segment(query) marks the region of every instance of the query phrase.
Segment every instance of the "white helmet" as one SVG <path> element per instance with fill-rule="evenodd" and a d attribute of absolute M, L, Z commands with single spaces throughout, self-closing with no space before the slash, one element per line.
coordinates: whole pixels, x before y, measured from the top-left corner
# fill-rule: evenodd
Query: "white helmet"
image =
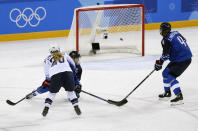
<path fill-rule="evenodd" d="M 60 48 L 58 44 L 54 43 L 52 44 L 50 44 L 49 52 L 52 53 L 56 52 L 60 52 Z"/>

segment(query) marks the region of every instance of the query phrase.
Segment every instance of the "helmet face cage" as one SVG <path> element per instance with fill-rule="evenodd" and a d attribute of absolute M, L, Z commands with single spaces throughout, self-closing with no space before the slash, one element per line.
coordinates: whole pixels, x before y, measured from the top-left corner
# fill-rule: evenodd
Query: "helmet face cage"
<path fill-rule="evenodd" d="M 80 55 L 77 51 L 73 51 L 69 53 L 69 56 L 74 59 L 75 58 L 79 58 L 80 56 Z"/>
<path fill-rule="evenodd" d="M 160 34 L 163 35 L 165 31 L 166 32 L 169 33 L 171 30 L 171 25 L 167 22 L 163 22 L 160 26 Z"/>

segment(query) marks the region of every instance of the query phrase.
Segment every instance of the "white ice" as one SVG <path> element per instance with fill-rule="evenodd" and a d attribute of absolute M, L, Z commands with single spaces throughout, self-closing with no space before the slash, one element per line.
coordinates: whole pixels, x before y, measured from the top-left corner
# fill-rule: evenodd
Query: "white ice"
<path fill-rule="evenodd" d="M 198 61 L 198 44 L 197 40 L 198 32 L 198 27 L 178 29 L 186 38 L 193 53 L 193 58 L 192 63 L 182 76 L 178 78 L 184 97 L 184 105 L 171 107 L 169 101 L 158 101 L 158 94 L 163 92 L 163 87 L 161 71 L 155 72 L 136 90 L 129 96 L 127 104 L 121 107 L 114 106 L 88 95 L 81 93 L 79 104 L 82 111 L 81 117 L 76 115 L 70 102 L 68 102 L 66 94 L 62 88 L 58 93 L 52 106 L 51 107 L 47 117 L 43 118 L 41 114 L 47 93 L 38 96 L 30 100 L 25 100 L 15 106 L 11 106 L 6 103 L 6 99 L 16 102 L 41 84 L 44 79 L 43 64 L 43 60 L 48 54 L 48 43 L 55 41 L 64 47 L 65 42 L 64 38 L 21 41 L 0 43 L 0 119 L 0 131 L 76 131 L 198 131 L 198 89 L 197 85 Z M 84 90 L 104 98 L 118 101 L 123 98 L 133 89 L 152 71 L 155 60 L 159 58 L 162 51 L 160 41 L 162 40 L 157 29 L 153 31 L 146 31 L 146 57 L 134 56 L 127 54 L 101 54 L 97 56 L 82 57 L 81 62 L 83 69 L 83 73 L 81 82 Z"/>

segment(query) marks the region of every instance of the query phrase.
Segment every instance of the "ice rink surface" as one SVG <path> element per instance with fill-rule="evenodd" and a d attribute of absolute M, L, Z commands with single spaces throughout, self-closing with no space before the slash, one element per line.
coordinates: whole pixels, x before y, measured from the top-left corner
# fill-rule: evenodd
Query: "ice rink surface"
<path fill-rule="evenodd" d="M 62 88 L 57 95 L 54 102 L 50 109 L 47 117 L 43 118 L 41 114 L 47 93 L 35 97 L 31 100 L 25 100 L 15 106 L 11 106 L 6 103 L 6 98 L 16 102 L 41 84 L 44 79 L 43 64 L 43 60 L 48 54 L 48 43 L 55 41 L 63 47 L 66 43 L 64 38 L 35 40 L 0 43 L 0 58 L 1 62 L 0 67 L 0 131 L 198 131 L 198 88 L 197 84 L 198 76 L 198 44 L 197 40 L 198 32 L 198 27 L 189 28 L 177 29 L 186 39 L 192 51 L 193 55 L 192 63 L 182 76 L 178 78 L 184 97 L 184 105 L 171 107 L 169 101 L 158 101 L 158 94 L 163 92 L 163 86 L 161 74 L 162 71 L 154 72 L 128 99 L 128 103 L 121 107 L 114 106 L 88 95 L 81 93 L 79 103 L 82 113 L 81 117 L 76 115 L 70 102 L 68 102 L 66 94 Z M 118 101 L 123 98 L 152 71 L 156 59 L 160 58 L 161 50 L 161 37 L 158 30 L 146 31 L 146 57 L 134 56 L 127 54 L 101 54 L 96 56 L 84 57 L 81 58 L 81 63 L 83 70 L 82 78 L 81 82 L 84 90 L 104 98 Z"/>

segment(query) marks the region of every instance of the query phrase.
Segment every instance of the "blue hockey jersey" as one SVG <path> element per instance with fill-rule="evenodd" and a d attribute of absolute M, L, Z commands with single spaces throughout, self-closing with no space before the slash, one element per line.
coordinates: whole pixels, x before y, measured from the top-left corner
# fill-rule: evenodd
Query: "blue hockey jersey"
<path fill-rule="evenodd" d="M 172 62 L 179 62 L 184 61 L 191 58 L 192 56 L 192 55 L 191 51 L 187 43 L 185 38 L 177 31 L 172 31 L 174 32 L 171 32 L 166 36 L 162 39 L 161 43 L 163 48 L 163 52 L 161 57 L 160 60 L 164 61 L 169 59 Z"/>

